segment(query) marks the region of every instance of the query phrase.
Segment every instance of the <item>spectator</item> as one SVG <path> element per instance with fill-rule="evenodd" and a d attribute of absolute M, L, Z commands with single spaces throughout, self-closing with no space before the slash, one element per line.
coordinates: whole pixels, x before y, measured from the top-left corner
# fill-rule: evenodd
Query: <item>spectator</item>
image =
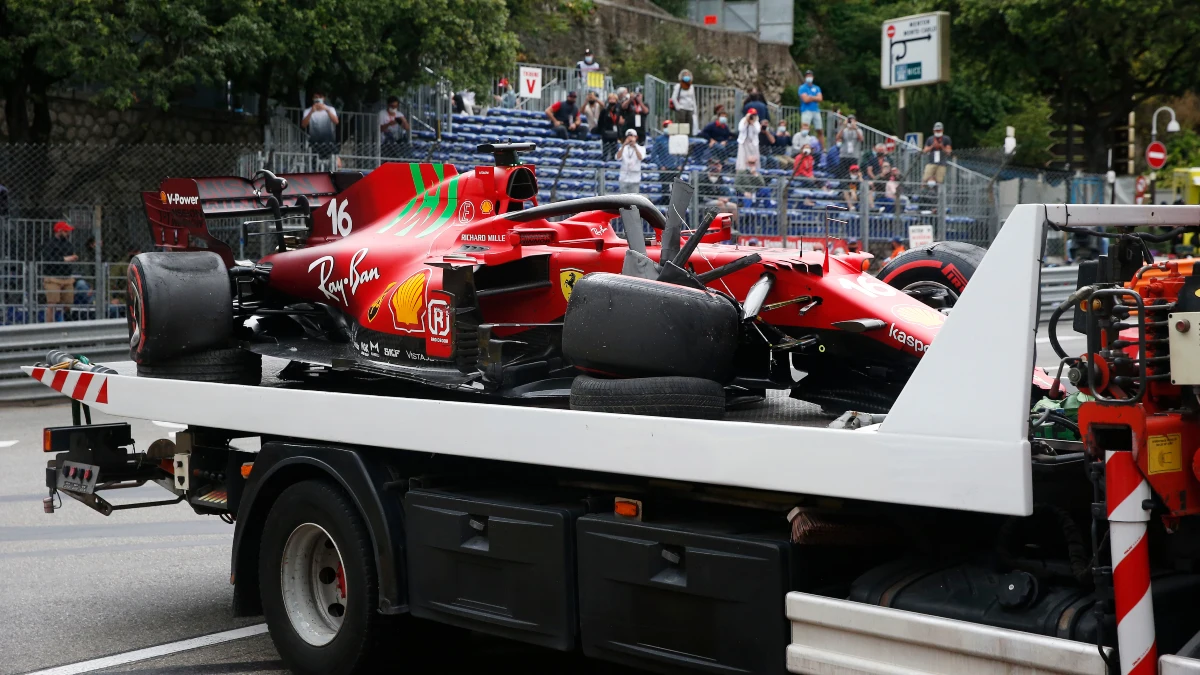
<path fill-rule="evenodd" d="M 63 263 L 79 262 L 79 258 L 70 240 L 70 234 L 75 228 L 63 221 L 58 221 L 52 227 L 52 236 L 44 245 L 41 252 L 41 260 L 46 263 L 42 268 L 43 284 L 47 309 L 47 321 L 60 321 L 59 312 L 67 305 L 72 304 L 73 299 L 74 283 L 71 266 Z"/>
<path fill-rule="evenodd" d="M 569 138 L 580 139 L 586 138 L 587 128 L 580 123 L 579 110 L 576 103 L 577 95 L 575 91 L 569 91 L 565 101 L 555 102 L 546 108 L 545 113 L 551 122 L 554 133 L 561 139 Z"/>
<path fill-rule="evenodd" d="M 800 153 L 796 155 L 793 172 L 793 177 L 805 178 L 809 179 L 813 178 L 814 160 L 811 145 L 804 144 L 800 149 Z"/>
<path fill-rule="evenodd" d="M 769 122 L 762 120 L 759 124 L 759 148 L 760 154 L 769 154 L 773 152 L 773 148 L 776 140 L 770 129 Z"/>
<path fill-rule="evenodd" d="M 902 188 L 900 171 L 898 167 L 890 167 L 884 189 L 884 195 L 895 201 L 899 201 L 901 197 L 901 188 Z"/>
<path fill-rule="evenodd" d="M 758 189 L 765 186 L 765 181 L 760 174 L 758 164 L 759 158 L 754 158 L 748 165 L 746 170 L 738 172 L 735 177 L 735 190 L 739 191 L 746 199 L 754 199 Z"/>
<path fill-rule="evenodd" d="M 689 136 L 696 133 L 695 121 L 696 103 L 696 93 L 692 85 L 693 76 L 690 70 L 684 69 L 679 72 L 678 81 L 674 86 L 669 102 L 669 106 L 673 112 L 672 117 L 675 122 L 689 124 Z"/>
<path fill-rule="evenodd" d="M 513 109 L 517 107 L 517 95 L 510 82 L 505 78 L 501 78 L 498 87 L 498 94 L 494 97 L 500 108 L 509 109 Z"/>
<path fill-rule="evenodd" d="M 714 110 L 715 119 L 703 128 L 699 136 L 707 141 L 708 157 L 723 159 L 731 155 L 732 143 L 735 139 L 732 131 L 728 125 L 728 117 L 723 106 L 718 105 Z"/>
<path fill-rule="evenodd" d="M 885 265 L 895 259 L 906 251 L 906 248 L 901 239 L 897 237 L 893 237 L 890 241 L 892 248 L 891 254 L 882 262 Z"/>
<path fill-rule="evenodd" d="M 600 65 L 596 62 L 591 48 L 586 48 L 582 59 L 576 63 L 576 67 L 578 76 L 582 81 L 582 85 L 586 87 L 588 78 L 587 73 L 600 70 Z"/>
<path fill-rule="evenodd" d="M 706 170 L 699 182 L 699 192 L 702 197 L 717 197 L 721 196 L 730 197 L 734 196 L 734 191 L 731 185 L 725 182 L 722 175 L 723 169 L 723 162 L 719 159 L 714 158 L 709 160 Z"/>
<path fill-rule="evenodd" d="M 593 133 L 600 136 L 603 146 L 603 152 L 605 156 L 610 156 L 615 153 L 622 129 L 625 125 L 618 100 L 618 94 L 614 92 L 609 94 L 607 98 L 607 103 L 600 114 L 600 118 Z"/>
<path fill-rule="evenodd" d="M 848 115 L 846 125 L 838 131 L 835 141 L 839 149 L 840 166 L 839 177 L 848 175 L 851 165 L 858 166 L 864 140 L 864 135 L 860 127 L 858 127 L 855 115 Z"/>
<path fill-rule="evenodd" d="M 587 97 L 582 111 L 586 120 L 586 124 L 589 133 L 594 133 L 599 123 L 603 106 L 596 91 L 588 90 Z"/>
<path fill-rule="evenodd" d="M 814 136 L 810 135 L 809 125 L 805 123 L 801 123 L 800 130 L 791 137 L 791 146 L 787 154 L 794 156 L 799 154 L 802 147 L 808 146 L 815 157 L 820 155 L 822 148 L 821 142 Z"/>
<path fill-rule="evenodd" d="M 856 163 L 849 166 L 849 177 L 846 183 L 846 188 L 843 192 L 843 198 L 850 210 L 853 211 L 858 208 L 860 193 L 860 187 L 862 176 L 859 165 Z"/>
<path fill-rule="evenodd" d="M 869 179 L 873 180 L 885 180 L 886 173 L 890 170 L 890 165 L 888 161 L 888 156 L 885 144 L 879 143 L 874 146 L 873 156 L 866 163 L 866 173 Z"/>
<path fill-rule="evenodd" d="M 410 128 L 409 123 L 405 116 L 399 111 L 399 100 L 395 95 L 387 98 L 387 107 L 379 113 L 378 117 L 381 133 L 381 154 L 385 157 L 401 157 L 400 148 L 406 141 Z"/>
<path fill-rule="evenodd" d="M 705 204 L 707 210 L 716 212 L 717 214 L 724 213 L 729 213 L 732 217 L 732 227 L 736 232 L 738 220 L 738 214 L 739 208 L 735 200 L 728 196 L 721 195 Z"/>
<path fill-rule="evenodd" d="M 761 129 L 758 114 L 753 108 L 747 108 L 747 112 L 738 124 L 738 151 L 736 165 L 736 171 L 740 173 L 748 171 L 750 166 L 757 166 L 759 159 L 759 133 Z"/>
<path fill-rule="evenodd" d="M 312 105 L 304 111 L 300 126 L 308 132 L 313 152 L 323 156 L 337 153 L 337 128 L 339 121 L 335 108 L 325 102 L 324 92 L 318 90 L 313 92 L 312 99 Z"/>
<path fill-rule="evenodd" d="M 638 91 L 629 95 L 622 104 L 622 114 L 625 120 L 624 125 L 625 130 L 632 129 L 637 131 L 639 144 L 645 145 L 646 139 L 645 126 L 649 112 L 649 108 L 644 102 L 642 92 Z"/>
<path fill-rule="evenodd" d="M 950 137 L 945 135 L 942 122 L 936 122 L 933 128 L 933 135 L 926 141 L 923 152 L 929 158 L 923 174 L 922 181 L 930 185 L 940 184 L 945 180 L 946 166 L 953 151 Z"/>
<path fill-rule="evenodd" d="M 802 124 L 808 123 L 810 130 L 816 130 L 818 139 L 824 145 L 824 133 L 822 116 L 820 112 L 820 104 L 823 100 L 823 94 L 821 88 L 814 84 L 814 77 L 812 69 L 805 72 L 805 82 L 798 89 L 799 96 L 801 103 L 800 107 Z"/>
<path fill-rule="evenodd" d="M 755 111 L 759 119 L 765 121 L 770 121 L 770 114 L 764 95 L 756 88 L 751 88 L 750 92 L 747 96 L 743 108 L 743 114 L 752 109 Z"/>
<path fill-rule="evenodd" d="M 618 99 L 619 104 L 623 107 L 625 106 L 629 98 L 629 92 L 627 87 L 622 86 L 617 88 L 616 92 Z"/>
<path fill-rule="evenodd" d="M 646 148 L 638 144 L 638 134 L 633 128 L 626 131 L 623 143 L 615 155 L 615 159 L 620 161 L 619 184 L 620 194 L 639 194 L 640 187 L 642 163 L 646 155 Z"/>
<path fill-rule="evenodd" d="M 475 106 L 475 95 L 473 91 L 463 90 L 454 94 L 452 99 L 454 105 L 453 112 L 473 115 Z"/>
<path fill-rule="evenodd" d="M 779 149 L 778 153 L 783 153 L 786 148 L 790 147 L 792 140 L 792 136 L 787 127 L 787 123 L 786 119 L 780 119 L 774 133 L 775 140 L 775 144 Z"/>
<path fill-rule="evenodd" d="M 860 249 L 860 243 L 857 238 L 851 237 L 847 242 L 847 252 L 851 254 L 858 253 Z"/>
<path fill-rule="evenodd" d="M 759 247 L 760 243 L 758 239 L 754 237 L 750 237 L 746 243 L 746 246 L 755 247 Z"/>

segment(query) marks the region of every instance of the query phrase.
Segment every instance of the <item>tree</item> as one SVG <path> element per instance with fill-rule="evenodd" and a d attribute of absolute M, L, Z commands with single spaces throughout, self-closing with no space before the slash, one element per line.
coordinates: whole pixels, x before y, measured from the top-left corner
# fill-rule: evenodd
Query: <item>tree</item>
<path fill-rule="evenodd" d="M 1082 143 L 1089 171 L 1103 171 L 1107 164 L 1107 151 L 1113 128 L 1126 123 L 1129 112 L 1149 97 L 1181 95 L 1195 85 L 1200 75 L 1200 15 L 1190 0 L 1005 0 L 946 0 L 940 4 L 952 13 L 955 51 L 986 68 L 989 76 L 1000 82 L 1010 82 L 1024 92 L 1051 97 L 1064 122 L 1078 124 L 1084 128 Z"/>

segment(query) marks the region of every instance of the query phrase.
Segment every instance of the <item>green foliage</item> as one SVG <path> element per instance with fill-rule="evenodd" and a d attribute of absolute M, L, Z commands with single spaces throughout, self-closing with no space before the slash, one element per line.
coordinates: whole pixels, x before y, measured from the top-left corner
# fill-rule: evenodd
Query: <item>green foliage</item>
<path fill-rule="evenodd" d="M 515 34 L 546 36 L 565 33 L 593 13 L 595 7 L 591 0 L 507 0 L 508 19 L 507 23 L 508 31 Z"/>
<path fill-rule="evenodd" d="M 1184 129 L 1180 132 L 1171 135 L 1169 141 L 1166 145 L 1168 150 L 1168 155 L 1166 163 L 1163 169 L 1159 170 L 1159 175 L 1169 175 L 1172 170 L 1200 167 L 1200 134 L 1191 129 Z"/>
<path fill-rule="evenodd" d="M 1027 95 L 1019 99 L 1015 108 L 1005 115 L 980 137 L 978 145 L 982 147 L 1003 147 L 1007 126 L 1012 126 L 1017 140 L 1017 148 L 1012 161 L 1017 165 L 1039 167 L 1046 165 L 1052 158 L 1049 148 L 1052 144 L 1050 133 L 1055 127 L 1050 118 L 1053 112 L 1049 102 L 1046 98 L 1035 95 Z"/>
<path fill-rule="evenodd" d="M 683 29 L 664 24 L 660 39 L 650 44 L 638 44 L 631 49 L 622 43 L 610 45 L 613 63 L 611 70 L 614 82 L 642 81 L 645 74 L 650 74 L 669 82 L 676 81 L 681 70 L 685 69 L 692 70 L 695 84 L 718 85 L 723 83 L 723 75 L 719 67 L 714 64 L 697 59 L 694 46 L 688 42 L 687 34 Z"/>

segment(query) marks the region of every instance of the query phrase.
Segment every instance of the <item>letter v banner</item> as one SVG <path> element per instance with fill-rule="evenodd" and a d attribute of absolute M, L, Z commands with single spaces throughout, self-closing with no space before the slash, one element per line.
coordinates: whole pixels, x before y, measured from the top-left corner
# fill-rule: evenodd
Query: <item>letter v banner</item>
<path fill-rule="evenodd" d="M 526 98 L 540 98 L 542 87 L 542 69 L 537 67 L 532 67 L 522 66 L 519 70 L 519 85 L 518 92 L 521 97 Z"/>

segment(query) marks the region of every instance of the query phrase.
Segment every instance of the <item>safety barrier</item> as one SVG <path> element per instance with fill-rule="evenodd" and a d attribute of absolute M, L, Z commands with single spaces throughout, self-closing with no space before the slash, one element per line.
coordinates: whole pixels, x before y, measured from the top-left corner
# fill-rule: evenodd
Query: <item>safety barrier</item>
<path fill-rule="evenodd" d="M 126 319 L 108 319 L 104 320 L 10 326 L 0 326 L 0 402 L 28 401 L 58 398 L 61 394 L 32 380 L 20 368 L 43 360 L 50 349 L 59 349 L 74 354 L 83 354 L 95 362 L 127 360 L 129 349 L 128 325 Z"/>
<path fill-rule="evenodd" d="M 1040 322 L 1046 322 L 1056 307 L 1064 301 L 1076 288 L 1078 272 L 1078 266 L 1063 266 L 1042 268 L 1040 284 L 1040 293 L 1039 318 Z"/>

